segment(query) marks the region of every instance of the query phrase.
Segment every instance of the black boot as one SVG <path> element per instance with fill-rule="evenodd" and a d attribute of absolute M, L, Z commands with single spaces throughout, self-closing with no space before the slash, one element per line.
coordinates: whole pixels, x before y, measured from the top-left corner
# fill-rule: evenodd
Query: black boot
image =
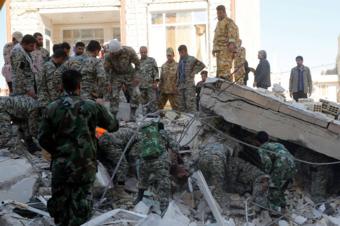
<path fill-rule="evenodd" d="M 136 205 L 141 201 L 142 201 L 144 194 L 145 189 L 139 189 L 138 191 L 138 195 L 136 199 L 133 204 Z"/>

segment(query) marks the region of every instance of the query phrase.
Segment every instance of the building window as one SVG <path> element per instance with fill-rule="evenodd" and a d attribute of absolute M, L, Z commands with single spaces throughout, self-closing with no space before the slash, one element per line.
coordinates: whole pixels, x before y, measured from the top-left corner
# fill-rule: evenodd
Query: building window
<path fill-rule="evenodd" d="M 208 18 L 207 11 L 204 10 L 200 11 L 191 11 L 169 12 L 164 12 L 150 13 L 151 21 L 149 40 L 150 55 L 156 58 L 158 62 L 163 62 L 166 60 L 165 53 L 166 48 L 171 47 L 175 50 L 177 49 L 179 45 L 184 44 L 188 47 L 189 54 L 194 56 L 203 61 L 208 62 L 208 56 L 207 30 Z M 178 61 L 178 54 L 175 55 Z"/>
<path fill-rule="evenodd" d="M 113 30 L 113 38 L 119 40 L 120 42 L 121 38 L 120 27 L 114 27 Z"/>
<path fill-rule="evenodd" d="M 95 40 L 102 44 L 104 43 L 104 29 L 94 28 L 96 29 L 66 29 L 62 31 L 63 42 L 64 41 L 70 43 L 72 46 L 76 44 L 75 43 L 80 41 L 85 43 L 86 46 L 91 40 Z"/>

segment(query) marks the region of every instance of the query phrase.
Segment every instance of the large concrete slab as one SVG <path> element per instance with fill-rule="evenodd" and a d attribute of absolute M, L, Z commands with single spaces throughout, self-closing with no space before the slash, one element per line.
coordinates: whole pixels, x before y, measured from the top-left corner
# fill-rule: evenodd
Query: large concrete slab
<path fill-rule="evenodd" d="M 340 159 L 340 154 L 339 150 L 340 144 L 340 137 L 336 125 L 332 125 L 331 120 L 324 119 L 307 113 L 303 110 L 295 109 L 292 107 L 280 107 L 281 111 L 278 112 L 272 109 L 268 109 L 262 104 L 258 104 L 246 98 L 240 98 L 227 91 L 220 92 L 212 90 L 211 86 L 202 90 L 201 99 L 201 106 L 209 110 L 222 117 L 227 121 L 236 124 L 253 131 L 267 131 L 271 136 L 293 142 L 318 152 L 337 159 Z M 331 127 L 327 128 L 329 124 Z"/>

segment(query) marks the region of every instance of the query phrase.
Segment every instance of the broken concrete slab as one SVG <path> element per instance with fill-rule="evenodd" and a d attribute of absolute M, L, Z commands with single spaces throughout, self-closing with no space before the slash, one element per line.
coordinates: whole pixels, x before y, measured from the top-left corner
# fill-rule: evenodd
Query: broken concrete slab
<path fill-rule="evenodd" d="M 330 122 L 328 127 L 328 131 L 329 129 L 330 131 L 335 133 L 336 134 L 340 135 L 340 121 L 336 120 L 334 120 Z"/>
<path fill-rule="evenodd" d="M 164 220 L 172 221 L 173 220 L 177 221 L 180 225 L 188 225 L 190 222 L 189 218 L 184 215 L 180 209 L 176 204 L 175 201 L 171 201 L 169 204 L 169 205 L 166 212 L 165 213 L 163 219 Z M 179 225 L 177 224 L 172 224 L 175 225 Z"/>

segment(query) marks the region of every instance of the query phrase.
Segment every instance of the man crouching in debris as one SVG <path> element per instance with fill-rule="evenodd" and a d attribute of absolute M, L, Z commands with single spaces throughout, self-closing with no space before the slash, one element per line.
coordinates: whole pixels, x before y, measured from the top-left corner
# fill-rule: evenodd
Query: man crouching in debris
<path fill-rule="evenodd" d="M 171 166 L 170 161 L 170 157 L 167 148 L 169 144 L 169 139 L 167 139 L 166 131 L 164 129 L 164 125 L 159 122 L 152 121 L 147 123 L 141 128 L 140 137 L 137 145 L 140 152 L 140 162 L 138 184 L 138 196 L 134 203 L 135 205 L 143 199 L 144 191 L 152 187 L 152 192 L 156 195 L 156 199 L 160 202 L 160 209 L 163 215 L 168 206 L 171 193 L 170 168 Z"/>
<path fill-rule="evenodd" d="M 52 173 L 52 197 L 48 202 L 48 210 L 50 214 L 54 219 L 55 223 L 65 226 L 77 226 L 86 222 L 92 216 L 92 190 L 97 168 L 96 163 L 96 151 L 95 130 L 97 125 L 110 131 L 118 130 L 118 124 L 115 118 L 101 105 L 90 100 L 85 100 L 80 97 L 80 87 L 81 75 L 78 71 L 68 70 L 63 73 L 62 80 L 64 95 L 55 101 L 48 105 L 42 121 L 39 137 L 40 145 L 52 155 L 51 169 Z"/>
<path fill-rule="evenodd" d="M 268 193 L 270 179 L 268 175 L 249 163 L 237 157 L 231 156 L 232 150 L 222 143 L 218 142 L 206 144 L 200 151 L 196 163 L 196 167 L 201 170 L 209 186 L 214 186 L 213 194 L 215 198 L 221 206 L 225 206 L 227 201 L 226 199 L 226 192 L 243 194 L 248 193 L 252 194 L 252 201 L 264 207 L 268 207 L 268 201 L 267 197 Z"/>
<path fill-rule="evenodd" d="M 261 160 L 261 170 L 271 176 L 272 182 L 274 186 L 270 188 L 269 196 L 270 206 L 271 208 L 279 211 L 280 209 L 285 207 L 286 203 L 284 192 L 288 186 L 289 182 L 291 182 L 297 171 L 293 156 L 290 153 L 282 144 L 278 143 L 269 142 L 269 136 L 266 132 L 262 131 L 256 135 L 256 144 L 261 147 L 258 151 L 259 156 Z"/>

